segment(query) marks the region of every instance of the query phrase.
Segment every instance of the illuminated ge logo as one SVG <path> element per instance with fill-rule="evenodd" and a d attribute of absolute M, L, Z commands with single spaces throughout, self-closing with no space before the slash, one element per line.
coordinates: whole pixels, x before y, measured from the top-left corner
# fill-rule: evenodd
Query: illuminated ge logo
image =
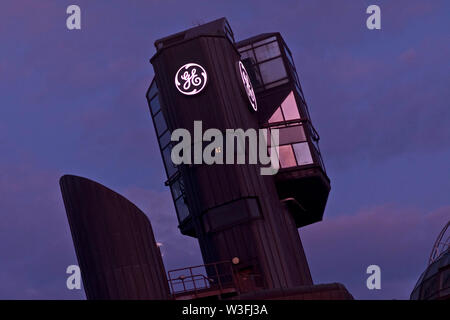
<path fill-rule="evenodd" d="M 257 105 L 256 98 L 252 84 L 248 74 L 242 62 L 240 61 L 239 60 L 238 65 L 239 71 L 245 91 L 251 106 L 254 111 L 257 111 Z"/>
<path fill-rule="evenodd" d="M 177 72 L 175 76 L 175 83 L 176 87 L 182 94 L 189 95 L 195 95 L 203 90 L 207 82 L 207 74 L 204 68 L 197 64 L 193 63 L 189 63 L 182 66 Z"/>

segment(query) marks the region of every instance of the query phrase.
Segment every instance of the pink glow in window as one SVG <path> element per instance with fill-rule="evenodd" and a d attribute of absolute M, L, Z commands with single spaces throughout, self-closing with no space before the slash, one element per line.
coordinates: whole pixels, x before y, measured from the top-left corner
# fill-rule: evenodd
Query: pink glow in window
<path fill-rule="evenodd" d="M 286 168 L 296 166 L 296 162 L 293 150 L 291 145 L 285 145 L 279 147 L 279 157 L 280 163 L 282 168 Z"/>
<path fill-rule="evenodd" d="M 291 91 L 282 104 L 281 107 L 282 108 L 285 120 L 289 120 L 300 119 L 300 117 L 297 105 L 294 96 L 293 92 Z"/>

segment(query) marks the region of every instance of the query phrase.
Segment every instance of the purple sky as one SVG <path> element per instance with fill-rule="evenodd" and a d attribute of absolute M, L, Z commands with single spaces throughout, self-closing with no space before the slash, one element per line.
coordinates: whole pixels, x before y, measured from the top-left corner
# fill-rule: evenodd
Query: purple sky
<path fill-rule="evenodd" d="M 264 32 L 281 31 L 293 54 L 314 124 L 321 136 L 321 150 L 333 186 L 323 221 L 300 230 L 315 283 L 341 282 L 359 299 L 406 299 L 425 267 L 434 239 L 450 216 L 450 47 L 449 22 L 450 2 L 443 0 L 354 1 L 348 0 L 242 1 L 176 1 L 170 0 L 126 1 L 2 0 L 0 17 L 0 299 L 84 299 L 84 292 L 65 289 L 66 266 L 77 263 L 58 184 L 59 177 L 66 173 L 88 177 L 116 190 L 138 205 L 150 217 L 157 240 L 162 242 L 166 269 L 202 263 L 196 240 L 179 235 L 174 208 L 168 190 L 163 184 L 165 176 L 144 94 L 154 74 L 148 59 L 156 52 L 152 44 L 156 39 L 223 16 L 228 18 L 237 40 Z M 77 3 L 82 9 L 82 31 L 68 31 L 65 25 L 66 7 Z M 366 267 L 378 263 L 382 272 L 382 290 L 370 291 L 365 287 Z M 365 25 L 368 4 L 379 4 L 382 12 L 382 31 L 369 31 Z"/>

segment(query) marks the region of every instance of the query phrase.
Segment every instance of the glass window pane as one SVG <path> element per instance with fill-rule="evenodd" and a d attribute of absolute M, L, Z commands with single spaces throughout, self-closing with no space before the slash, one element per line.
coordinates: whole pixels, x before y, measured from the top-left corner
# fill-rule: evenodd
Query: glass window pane
<path fill-rule="evenodd" d="M 303 143 L 298 143 L 293 145 L 295 153 L 298 163 L 298 165 L 302 165 L 311 164 L 313 163 L 313 161 L 309 147 L 307 142 L 301 142 Z"/>
<path fill-rule="evenodd" d="M 283 117 L 280 106 L 273 114 L 269 120 L 268 122 L 271 123 L 283 121 Z"/>
<path fill-rule="evenodd" d="M 177 213 L 179 220 L 180 223 L 184 221 L 183 220 L 189 216 L 189 210 L 184 200 L 184 197 L 180 197 L 179 199 L 175 201 L 175 205 L 176 207 Z"/>
<path fill-rule="evenodd" d="M 156 85 L 156 81 L 153 81 L 151 85 L 149 90 L 148 91 L 147 99 L 151 100 L 150 99 L 158 92 L 158 89 Z"/>
<path fill-rule="evenodd" d="M 163 158 L 164 162 L 167 172 L 168 178 L 169 178 L 174 174 L 177 172 L 177 168 L 173 163 L 171 157 L 171 152 L 172 148 L 170 144 L 169 146 L 164 149 L 162 153 L 163 153 Z"/>
<path fill-rule="evenodd" d="M 161 111 L 159 112 L 158 112 L 154 118 L 157 134 L 159 137 L 166 129 L 167 131 L 167 126 L 163 115 Z"/>
<path fill-rule="evenodd" d="M 166 130 L 164 134 L 159 138 L 161 149 L 162 149 L 168 145 L 168 144 L 171 140 L 171 134 L 169 130 Z"/>
<path fill-rule="evenodd" d="M 241 55 L 241 60 L 250 59 L 251 63 L 254 64 L 256 60 L 255 59 L 253 52 L 253 50 L 247 50 L 249 51 L 242 52 Z"/>
<path fill-rule="evenodd" d="M 254 43 L 253 46 L 256 47 L 263 44 L 277 40 L 276 39 L 276 38 L 274 35 L 273 37 L 267 38 L 258 42 Z"/>
<path fill-rule="evenodd" d="M 279 137 L 280 141 L 279 143 L 280 145 L 289 144 L 296 142 L 301 142 L 306 140 L 305 134 L 302 126 L 290 126 L 292 127 L 288 127 L 279 129 Z"/>
<path fill-rule="evenodd" d="M 279 157 L 280 163 L 282 168 L 286 168 L 296 166 L 296 163 L 293 151 L 291 145 L 286 145 L 284 146 L 280 146 L 279 149 Z"/>
<path fill-rule="evenodd" d="M 151 101 L 150 99 L 150 104 L 151 110 L 153 115 L 157 113 L 160 109 L 160 104 L 159 97 L 157 94 Z"/>
<path fill-rule="evenodd" d="M 289 120 L 300 119 L 300 117 L 298 109 L 293 92 L 291 91 L 281 105 L 285 119 L 285 120 Z"/>
<path fill-rule="evenodd" d="M 173 195 L 174 199 L 176 199 L 182 195 L 182 190 L 180 182 L 180 178 L 174 182 L 172 183 L 171 188 Z"/>
<path fill-rule="evenodd" d="M 261 61 L 269 59 L 275 57 L 280 56 L 280 52 L 279 47 L 277 42 L 276 41 L 260 47 L 254 49 L 256 58 L 258 62 Z"/>
<path fill-rule="evenodd" d="M 259 74 L 259 72 L 256 65 L 252 65 L 252 64 L 249 59 L 242 60 L 242 61 L 247 71 L 250 78 L 252 84 L 254 88 L 256 88 L 262 86 L 262 82 L 261 77 Z"/>
<path fill-rule="evenodd" d="M 247 45 L 238 49 L 239 52 L 245 51 L 251 48 L 253 46 L 249 45 Z"/>
<path fill-rule="evenodd" d="M 281 58 L 277 58 L 260 64 L 259 66 L 262 78 L 264 83 L 267 83 L 276 81 L 286 77 L 287 76 L 285 68 L 283 62 Z"/>
<path fill-rule="evenodd" d="M 246 202 L 249 214 L 250 217 L 254 217 L 256 218 L 261 216 L 260 209 L 258 204 L 258 200 L 255 198 L 250 198 L 252 199 L 247 199 Z"/>

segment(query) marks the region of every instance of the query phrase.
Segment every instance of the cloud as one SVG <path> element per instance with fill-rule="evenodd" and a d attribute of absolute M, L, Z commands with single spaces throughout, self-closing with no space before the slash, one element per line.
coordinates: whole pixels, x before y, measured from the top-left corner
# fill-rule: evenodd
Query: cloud
<path fill-rule="evenodd" d="M 164 172 L 144 95 L 153 73 L 148 60 L 154 53 L 153 40 L 192 26 L 195 21 L 208 21 L 224 16 L 228 18 L 238 40 L 263 32 L 280 31 L 292 50 L 315 125 L 320 133 L 325 162 L 332 167 L 346 168 L 370 159 L 372 168 L 379 161 L 404 155 L 407 162 L 414 155 L 450 149 L 449 73 L 448 64 L 449 47 L 446 33 L 448 4 L 444 1 L 381 1 L 383 30 L 379 33 L 369 33 L 365 27 L 365 2 L 343 1 L 284 1 L 274 5 L 273 1 L 146 1 L 136 2 L 78 1 L 82 11 L 82 31 L 69 32 L 65 26 L 67 2 L 25 0 L 19 4 L 13 0 L 2 2 L 0 69 L 0 154 L 0 210 L 2 217 L 0 228 L 0 298 L 84 298 L 83 293 L 65 290 L 65 268 L 76 260 L 57 181 L 63 173 L 78 174 L 95 180 L 123 194 L 138 205 L 150 217 L 157 240 L 163 243 L 164 260 L 167 269 L 200 263 L 197 240 L 181 236 L 168 189 L 163 186 Z M 357 297 L 375 297 L 364 292 L 364 267 L 372 261 L 366 253 L 370 249 L 385 271 L 382 295 L 404 297 L 420 271 L 437 226 L 426 222 L 439 214 L 406 208 L 411 195 L 404 197 L 398 208 L 374 207 L 351 216 L 333 217 L 302 231 L 315 280 L 326 282 L 342 280 Z M 358 172 L 354 196 L 371 207 L 382 192 L 375 190 L 372 198 L 365 183 L 371 179 L 367 172 Z M 413 260 L 405 276 L 391 274 L 405 266 L 391 248 L 403 249 L 399 255 Z M 430 191 L 424 195 L 428 203 L 445 202 L 433 190 L 433 183 L 430 177 Z M 348 179 L 342 173 L 338 194 L 346 196 L 349 190 Z M 448 167 L 433 161 L 435 169 L 429 176 Z M 394 174 L 400 160 L 385 170 Z M 405 234 L 421 235 L 423 242 L 409 238 Z M 375 232 L 378 225 L 389 233 Z M 401 177 L 388 176 L 399 181 Z"/>
<path fill-rule="evenodd" d="M 174 269 L 203 264 L 197 239 L 185 236 L 181 234 L 178 228 L 178 221 L 168 186 L 165 192 L 162 192 L 135 187 L 131 187 L 124 190 L 122 194 L 144 211 L 150 220 L 155 236 L 156 241 L 164 244 L 161 248 L 165 265 L 167 271 Z"/>
<path fill-rule="evenodd" d="M 84 299 L 84 292 L 76 290 L 69 291 L 66 287 L 67 276 L 65 272 L 68 265 L 78 264 L 76 257 L 60 191 L 58 181 L 62 173 L 35 167 L 27 164 L 3 165 L 4 170 L 0 173 L 0 190 L 2 190 L 0 202 L 0 212 L 4 213 L 0 227 L 0 259 L 2 263 L 0 270 L 0 298 L 7 299 Z M 183 236 L 179 233 L 175 211 L 168 190 L 161 192 L 132 186 L 124 189 L 122 194 L 141 208 L 148 216 L 152 224 L 156 239 L 163 244 L 162 248 L 166 270 L 192 265 L 202 264 L 197 240 Z"/>
<path fill-rule="evenodd" d="M 59 190 L 58 182 L 59 176 L 57 172 L 38 169 L 28 164 L 23 163 L 14 165 L 2 165 L 2 170 L 0 174 L 0 187 L 1 193 L 0 210 L 3 214 L 0 226 L 0 259 L 2 263 L 0 270 L 0 299 L 46 299 L 50 298 L 71 299 L 78 299 L 83 297 L 83 293 L 79 291 L 69 291 L 65 286 L 66 276 L 65 272 L 68 265 L 77 264 L 63 205 Z"/>
<path fill-rule="evenodd" d="M 342 215 L 337 217 L 327 218 L 322 222 L 300 229 L 300 233 L 315 283 L 342 282 L 357 299 L 408 299 L 411 292 L 421 273 L 425 270 L 434 241 L 440 231 L 450 217 L 450 205 L 431 212 L 425 212 L 416 208 L 388 204 L 380 206 L 365 208 L 351 215 Z M 371 264 L 379 265 L 381 269 L 382 287 L 380 291 L 375 290 L 371 291 L 366 288 L 366 268 Z"/>

